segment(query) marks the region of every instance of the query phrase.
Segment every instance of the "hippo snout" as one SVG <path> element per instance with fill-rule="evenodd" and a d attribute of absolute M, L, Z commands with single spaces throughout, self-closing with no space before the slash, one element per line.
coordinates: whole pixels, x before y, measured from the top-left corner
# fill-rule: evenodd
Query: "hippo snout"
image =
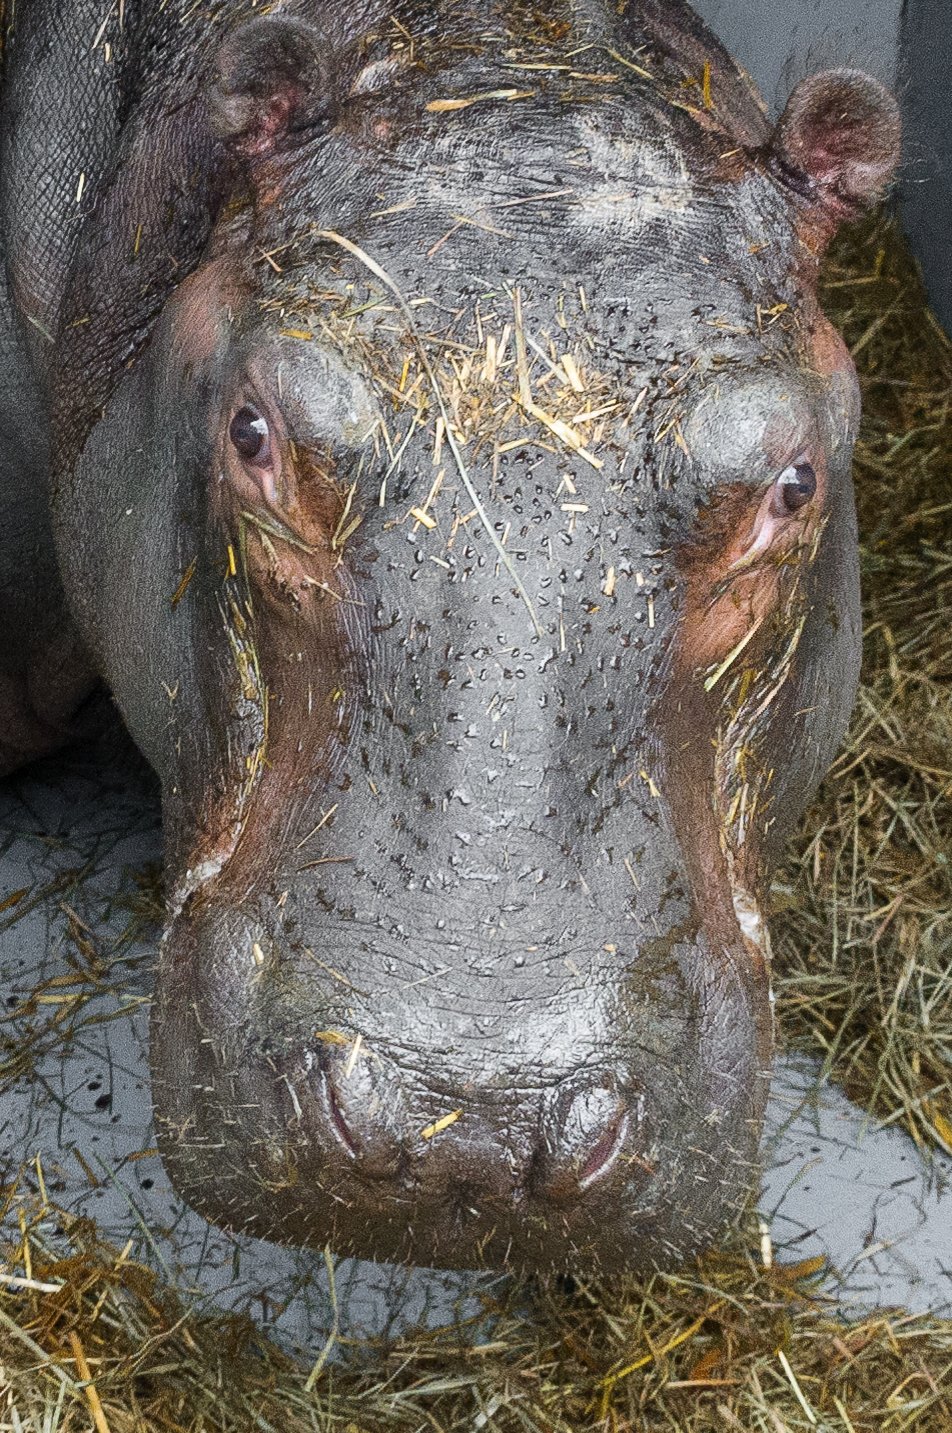
<path fill-rule="evenodd" d="M 473 1090 L 466 1082 L 425 1087 L 384 1052 L 355 1037 L 348 1045 L 310 1053 L 277 1070 L 276 1091 L 285 1137 L 276 1125 L 269 1141 L 296 1170 L 297 1205 L 288 1209 L 281 1235 L 296 1242 L 316 1242 L 316 1231 L 304 1191 L 332 1193 L 337 1214 L 335 1247 L 348 1244 L 365 1249 L 370 1237 L 375 1258 L 415 1258 L 444 1266 L 514 1262 L 531 1246 L 533 1262 L 558 1262 L 572 1245 L 586 1245 L 610 1263 L 596 1230 L 607 1208 L 616 1219 L 623 1209 L 651 1203 L 658 1152 L 643 1094 L 615 1072 L 579 1070 L 539 1090 Z"/>
<path fill-rule="evenodd" d="M 756 1161 L 766 1073 L 736 1051 L 755 1048 L 752 1011 L 741 990 L 725 983 L 717 1000 L 697 1003 L 718 1016 L 706 1023 L 628 1000 L 623 986 L 610 1003 L 563 1000 L 563 1024 L 554 1010 L 467 1042 L 434 997 L 429 1026 L 398 1021 L 381 998 L 362 1008 L 354 983 L 320 1003 L 286 972 L 262 928 L 235 910 L 207 908 L 178 918 L 164 954 L 153 1046 L 157 1125 L 163 1155 L 182 1196 L 219 1224 L 289 1244 L 332 1247 L 338 1254 L 455 1267 L 570 1268 L 585 1263 L 606 1268 L 652 1268 L 692 1252 L 724 1226 L 747 1194 Z M 325 948 L 321 964 L 341 975 L 342 953 Z M 679 986 L 670 995 L 671 1004 L 690 1005 Z M 251 950 L 249 969 L 239 972 L 239 953 Z M 725 1030 L 748 1038 L 725 1044 Z M 302 1029 L 301 1007 L 312 1017 Z"/>

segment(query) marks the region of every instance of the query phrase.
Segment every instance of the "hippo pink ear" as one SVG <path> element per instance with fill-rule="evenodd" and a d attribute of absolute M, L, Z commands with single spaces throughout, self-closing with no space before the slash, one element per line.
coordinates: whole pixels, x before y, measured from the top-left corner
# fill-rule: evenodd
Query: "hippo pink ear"
<path fill-rule="evenodd" d="M 328 124 L 334 105 L 326 41 L 319 31 L 305 22 L 279 16 L 259 16 L 238 25 L 225 40 L 218 53 L 208 93 L 209 117 L 214 133 L 247 158 L 266 156 L 294 137 L 320 130 Z"/>
<path fill-rule="evenodd" d="M 816 73 L 796 86 L 778 123 L 770 145 L 770 155 L 775 171 L 784 183 L 816 206 L 816 222 L 828 239 L 842 219 L 849 218 L 880 197 L 894 174 L 900 158 L 901 126 L 899 107 L 893 95 L 878 81 L 858 70 L 838 69 Z"/>

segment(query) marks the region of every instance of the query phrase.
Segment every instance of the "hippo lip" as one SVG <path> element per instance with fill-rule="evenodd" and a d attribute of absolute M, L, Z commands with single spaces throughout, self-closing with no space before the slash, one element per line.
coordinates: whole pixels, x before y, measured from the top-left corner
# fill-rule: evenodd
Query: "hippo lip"
<path fill-rule="evenodd" d="M 185 1198 L 214 1222 L 262 1238 L 295 1245 L 333 1248 L 337 1255 L 451 1268 L 505 1268 L 513 1272 L 590 1268 L 647 1271 L 685 1257 L 713 1237 L 739 1211 L 740 1195 L 729 1207 L 720 1202 L 714 1212 L 694 1208 L 688 1223 L 686 1198 L 676 1198 L 678 1217 L 672 1228 L 668 1192 L 642 1170 L 628 1178 L 620 1129 L 611 1150 L 603 1153 L 594 1180 L 583 1175 L 584 1191 L 575 1205 L 541 1202 L 523 1186 L 495 1189 L 450 1186 L 439 1197 L 395 1180 L 387 1189 L 384 1203 L 348 1157 L 344 1169 L 328 1171 L 317 1161 L 282 1161 L 278 1145 L 266 1170 L 260 1146 L 251 1160 L 231 1159 L 232 1177 L 219 1164 L 213 1184 L 205 1172 L 183 1167 L 165 1141 L 160 1140 L 175 1183 Z M 756 1140 L 746 1152 L 746 1164 L 754 1168 Z M 708 1177 L 715 1183 L 713 1163 Z"/>

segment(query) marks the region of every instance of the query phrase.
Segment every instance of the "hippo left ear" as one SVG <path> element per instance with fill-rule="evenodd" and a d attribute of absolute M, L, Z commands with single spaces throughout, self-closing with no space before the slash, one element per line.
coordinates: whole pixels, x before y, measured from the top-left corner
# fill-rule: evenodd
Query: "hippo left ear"
<path fill-rule="evenodd" d="M 217 54 L 208 93 L 208 110 L 213 131 L 246 158 L 268 155 L 293 136 L 322 129 L 332 116 L 334 101 L 327 42 L 320 32 L 306 22 L 281 16 L 257 16 L 238 25 L 225 40 Z"/>
<path fill-rule="evenodd" d="M 901 122 L 897 100 L 880 82 L 861 71 L 836 68 L 813 75 L 796 86 L 777 125 L 770 144 L 770 157 L 775 171 L 783 182 L 814 205 L 814 218 L 824 240 L 829 238 L 842 220 L 853 216 L 880 197 L 894 174 L 900 158 Z"/>

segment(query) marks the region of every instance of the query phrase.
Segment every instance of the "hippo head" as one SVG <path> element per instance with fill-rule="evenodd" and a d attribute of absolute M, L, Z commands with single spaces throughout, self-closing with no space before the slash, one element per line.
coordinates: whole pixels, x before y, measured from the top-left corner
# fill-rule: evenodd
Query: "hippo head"
<path fill-rule="evenodd" d="M 97 489 L 112 526 L 96 584 L 95 650 L 132 731 L 162 777 L 171 904 L 152 1031 L 159 1142 L 178 1189 L 214 1221 L 268 1238 L 364 1256 L 449 1266 L 648 1268 L 681 1259 L 721 1231 L 753 1188 L 771 1045 L 769 950 L 759 903 L 769 865 L 832 757 L 853 702 L 859 657 L 856 538 L 849 466 L 859 407 L 851 360 L 816 305 L 816 258 L 839 221 L 880 189 L 896 162 L 896 105 L 876 83 L 854 72 L 829 72 L 802 83 L 774 131 L 720 49 L 710 69 L 617 18 L 577 62 L 566 29 L 513 8 L 508 31 L 462 19 L 418 32 L 383 20 L 328 39 L 302 7 L 239 26 L 217 48 L 203 83 L 225 194 L 206 258 L 166 303 L 145 353 L 122 379 L 78 463 Z"/>

